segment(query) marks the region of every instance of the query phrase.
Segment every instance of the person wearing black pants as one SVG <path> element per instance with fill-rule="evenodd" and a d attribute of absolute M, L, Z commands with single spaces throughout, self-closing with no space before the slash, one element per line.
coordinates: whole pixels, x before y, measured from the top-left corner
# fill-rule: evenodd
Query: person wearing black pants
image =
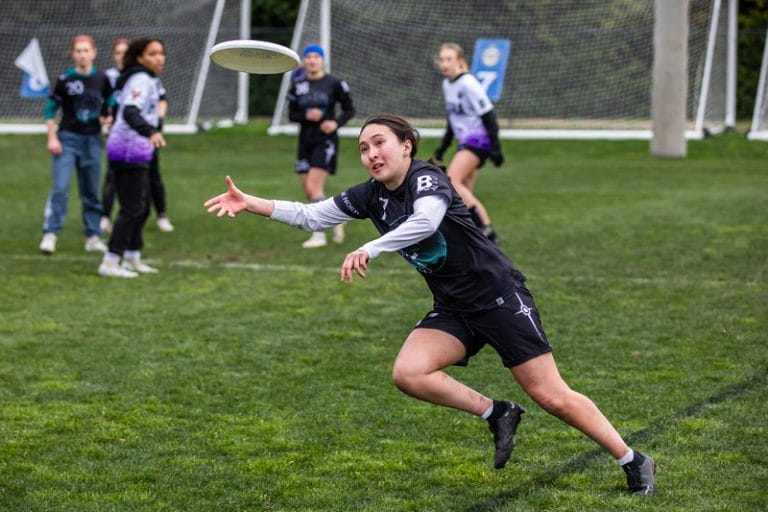
<path fill-rule="evenodd" d="M 113 233 L 108 244 L 109 252 L 116 254 L 124 254 L 131 251 L 135 252 L 141 250 L 143 246 L 142 230 L 150 212 L 149 198 L 150 166 L 141 164 L 110 161 L 110 165 L 114 178 L 115 191 L 120 204 L 120 211 L 113 226 Z"/>
<path fill-rule="evenodd" d="M 155 208 L 157 215 L 157 227 L 162 232 L 171 232 L 175 229 L 166 213 L 166 195 L 159 169 L 159 153 L 156 149 L 149 167 L 149 182 L 151 203 Z M 115 197 L 114 176 L 110 167 L 105 178 L 102 193 L 102 206 L 101 229 L 105 232 L 111 232 L 112 228 L 111 217 Z M 162 132 L 163 117 L 167 111 L 168 102 L 165 96 L 165 90 L 158 79 L 160 98 L 158 109 L 158 127 Z"/>
<path fill-rule="evenodd" d="M 118 80 L 117 89 L 121 91 L 116 119 L 107 140 L 107 155 L 121 209 L 115 223 L 108 247 L 98 271 L 100 275 L 108 277 L 133 278 L 142 273 L 154 273 L 159 271 L 141 262 L 141 250 L 143 246 L 142 230 L 149 213 L 149 198 L 150 166 L 158 148 L 165 146 L 165 140 L 161 132 L 158 111 L 161 87 L 156 77 L 163 69 L 165 62 L 165 49 L 162 41 L 152 38 L 132 41 L 127 51 L 125 69 Z"/>

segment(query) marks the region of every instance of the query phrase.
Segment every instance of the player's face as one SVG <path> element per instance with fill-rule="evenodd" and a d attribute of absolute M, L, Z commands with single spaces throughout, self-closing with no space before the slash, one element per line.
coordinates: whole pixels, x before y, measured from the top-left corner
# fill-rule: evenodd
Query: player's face
<path fill-rule="evenodd" d="M 127 44 L 123 43 L 116 45 L 113 51 L 112 56 L 115 63 L 118 68 L 122 69 L 123 65 L 124 57 L 127 50 L 128 46 Z"/>
<path fill-rule="evenodd" d="M 166 58 L 163 45 L 157 41 L 151 41 L 146 47 L 142 53 L 137 59 L 139 63 L 152 71 L 157 75 L 163 70 Z"/>
<path fill-rule="evenodd" d="M 309 75 L 317 75 L 323 73 L 324 69 L 324 65 L 323 58 L 317 52 L 311 52 L 303 57 L 303 65 Z"/>
<path fill-rule="evenodd" d="M 457 53 L 454 49 L 446 48 L 441 50 L 438 56 L 438 65 L 444 76 L 450 79 L 458 75 L 462 70 L 462 65 Z"/>
<path fill-rule="evenodd" d="M 96 56 L 96 50 L 90 42 L 86 41 L 77 41 L 74 45 L 71 52 L 71 56 L 76 68 L 82 69 L 86 69 L 90 68 L 94 61 Z"/>
<path fill-rule="evenodd" d="M 411 141 L 401 142 L 388 126 L 379 124 L 369 124 L 361 132 L 358 140 L 361 160 L 363 165 L 374 179 L 384 184 L 388 189 L 393 190 L 402 184 L 411 162 Z"/>

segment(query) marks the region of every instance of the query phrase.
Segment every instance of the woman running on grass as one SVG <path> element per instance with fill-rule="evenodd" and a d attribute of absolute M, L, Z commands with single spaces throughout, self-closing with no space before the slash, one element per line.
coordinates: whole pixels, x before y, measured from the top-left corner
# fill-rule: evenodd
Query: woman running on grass
<path fill-rule="evenodd" d="M 347 255 L 341 267 L 341 280 L 352 282 L 354 274 L 364 278 L 370 261 L 384 252 L 398 252 L 422 274 L 434 295 L 434 309 L 425 315 L 406 339 L 393 366 L 393 381 L 399 389 L 415 398 L 464 411 L 486 419 L 495 441 L 495 468 L 504 468 L 515 446 L 515 434 L 524 410 L 517 402 L 493 400 L 451 377 L 442 370 L 451 365 L 463 365 L 486 344 L 490 344 L 527 394 L 547 411 L 586 434 L 619 461 L 625 471 L 630 492 L 637 494 L 653 494 L 655 465 L 653 459 L 631 449 L 590 399 L 570 389 L 560 376 L 531 294 L 524 285 L 525 278 L 502 252 L 481 233 L 444 172 L 425 161 L 414 160 L 419 136 L 406 119 L 392 114 L 377 114 L 365 120 L 358 139 L 361 161 L 372 178 L 332 198 L 310 204 L 266 199 L 242 193 L 227 175 L 228 191 L 205 202 L 208 212 L 233 217 L 245 211 L 315 232 L 351 220 L 369 218 L 382 235 Z"/>

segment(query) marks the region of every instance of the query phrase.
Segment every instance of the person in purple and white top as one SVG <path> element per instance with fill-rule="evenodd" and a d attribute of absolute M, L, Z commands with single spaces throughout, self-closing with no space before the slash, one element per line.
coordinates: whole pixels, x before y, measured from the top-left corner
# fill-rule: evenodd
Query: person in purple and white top
<path fill-rule="evenodd" d="M 498 125 L 493 106 L 484 89 L 477 79 L 470 73 L 463 50 L 457 43 L 446 43 L 441 46 L 438 56 L 438 65 L 445 78 L 442 85 L 448 119 L 447 128 L 441 144 L 433 153 L 433 163 L 439 164 L 455 136 L 457 143 L 457 151 L 447 168 L 447 173 L 468 208 L 473 220 L 486 237 L 498 245 L 499 239 L 491 224 L 490 218 L 484 206 L 474 194 L 473 190 L 477 179 L 477 172 L 489 158 L 497 168 L 504 160 L 498 136 Z"/>
<path fill-rule="evenodd" d="M 149 214 L 149 168 L 156 149 L 167 145 L 161 132 L 158 111 L 162 89 L 157 76 L 164 68 L 166 57 L 163 41 L 155 38 L 145 38 L 132 41 L 126 53 L 124 69 L 115 87 L 120 91 L 116 120 L 109 134 L 106 145 L 108 163 L 115 176 L 115 187 L 120 204 L 120 210 L 114 224 L 108 247 L 98 271 L 103 276 L 128 278 L 135 277 L 140 273 L 154 273 L 158 270 L 141 262 L 141 250 L 143 246 L 142 230 Z"/>
<path fill-rule="evenodd" d="M 159 169 L 159 158 L 158 151 L 155 151 L 154 157 L 150 165 L 150 179 L 151 201 L 154 205 L 157 213 L 157 227 L 162 232 L 173 232 L 174 227 L 167 215 L 166 204 L 166 192 Z M 112 212 L 115 198 L 114 177 L 112 170 L 108 169 L 102 188 L 102 214 L 100 222 L 100 228 L 103 233 L 112 233 Z M 124 59 L 130 40 L 125 38 L 118 38 L 112 43 L 112 56 L 116 65 L 104 71 L 114 88 L 124 66 Z M 159 126 L 162 130 L 164 117 L 168 109 L 168 103 L 165 89 L 158 78 L 158 88 L 160 99 L 157 110 L 159 118 Z M 115 91 L 115 98 L 119 98 L 119 91 Z"/>

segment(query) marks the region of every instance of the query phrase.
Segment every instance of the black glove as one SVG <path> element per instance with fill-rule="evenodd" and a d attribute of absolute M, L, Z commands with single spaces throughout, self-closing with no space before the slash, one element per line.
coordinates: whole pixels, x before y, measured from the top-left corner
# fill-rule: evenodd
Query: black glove
<path fill-rule="evenodd" d="M 493 148 L 489 153 L 489 157 L 493 163 L 495 167 L 501 166 L 504 161 L 503 153 L 502 155 L 500 148 Z"/>

